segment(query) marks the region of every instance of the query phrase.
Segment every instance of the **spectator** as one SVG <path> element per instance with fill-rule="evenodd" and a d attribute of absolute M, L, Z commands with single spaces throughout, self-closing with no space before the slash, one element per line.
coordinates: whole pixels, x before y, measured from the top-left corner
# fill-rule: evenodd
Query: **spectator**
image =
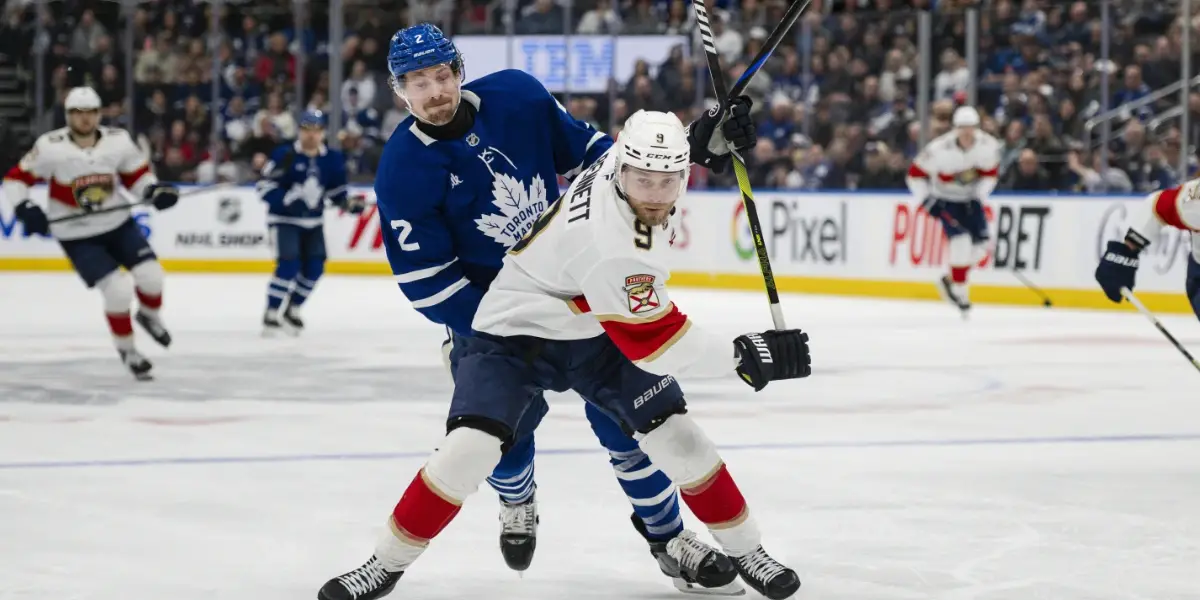
<path fill-rule="evenodd" d="M 351 92 L 355 93 L 357 97 L 354 103 L 355 109 L 363 109 L 373 107 L 375 103 L 377 91 L 377 83 L 373 75 L 368 72 L 366 64 L 362 59 L 354 61 L 349 75 L 342 84 L 341 95 L 343 106 L 351 106 L 350 98 Z"/>
<path fill-rule="evenodd" d="M 906 189 L 905 170 L 898 168 L 887 145 L 881 142 L 871 142 L 865 145 L 864 169 L 857 182 L 857 189 L 864 190 L 885 190 Z M 898 164 L 903 165 L 902 161 Z"/>
<path fill-rule="evenodd" d="M 1070 150 L 1067 155 L 1066 169 L 1067 173 L 1062 188 L 1069 191 L 1093 193 L 1125 193 L 1133 191 L 1133 187 L 1127 175 L 1122 171 L 1105 164 L 1103 158 L 1098 153 L 1094 155 L 1091 167 L 1085 166 L 1080 150 Z"/>
<path fill-rule="evenodd" d="M 289 83 L 293 82 L 295 77 L 295 57 L 287 50 L 287 38 L 283 33 L 277 32 L 270 35 L 267 49 L 258 55 L 255 70 L 256 79 L 261 82 L 278 81 Z"/>
<path fill-rule="evenodd" d="M 298 132 L 298 126 L 292 114 L 286 110 L 282 95 L 274 92 L 267 97 L 267 106 L 258 111 L 254 118 L 254 130 L 256 137 L 269 137 L 281 140 L 294 140 Z"/>
<path fill-rule="evenodd" d="M 946 49 L 941 56 L 942 69 L 935 78 L 934 85 L 934 99 L 947 99 L 953 97 L 955 93 L 966 91 L 970 85 L 971 81 L 970 71 L 964 59 L 954 49 Z"/>
<path fill-rule="evenodd" d="M 94 55 L 100 39 L 107 36 L 107 32 L 104 26 L 96 20 L 94 12 L 90 9 L 85 9 L 80 16 L 80 20 L 73 30 L 70 43 L 70 54 L 85 59 L 89 59 Z"/>
<path fill-rule="evenodd" d="M 595 6 L 584 13 L 576 29 L 577 33 L 585 35 L 614 34 L 621 32 L 622 23 L 620 17 L 613 4 L 613 0 L 597 0 Z"/>
<path fill-rule="evenodd" d="M 393 107 L 389 109 L 384 115 L 382 122 L 380 134 L 383 140 L 389 139 L 402 121 L 408 117 L 410 113 L 406 102 L 398 95 L 392 93 L 393 103 Z"/>
<path fill-rule="evenodd" d="M 1028 191 L 1032 192 L 1052 190 L 1056 188 L 1047 170 L 1040 166 L 1037 153 L 1033 150 L 1028 148 L 1021 151 L 1018 159 L 1016 168 L 1011 170 L 1006 178 L 1002 183 L 1002 188 L 1014 191 Z"/>
<path fill-rule="evenodd" d="M 521 35 L 554 34 L 562 34 L 566 32 L 562 7 L 555 4 L 553 0 L 534 0 L 534 2 L 522 10 L 521 18 L 516 25 L 516 32 Z"/>

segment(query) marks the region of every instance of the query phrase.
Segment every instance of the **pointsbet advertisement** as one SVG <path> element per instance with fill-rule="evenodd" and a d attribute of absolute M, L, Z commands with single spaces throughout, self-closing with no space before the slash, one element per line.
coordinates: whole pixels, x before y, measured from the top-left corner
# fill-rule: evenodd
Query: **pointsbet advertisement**
<path fill-rule="evenodd" d="M 948 241 L 939 222 L 920 210 L 909 194 L 762 192 L 755 199 L 767 251 L 781 291 L 905 298 L 937 298 L 934 282 L 947 271 Z M 1091 276 L 1107 241 L 1121 238 L 1141 198 L 1124 196 L 1074 197 L 1001 195 L 990 199 L 985 209 L 991 238 L 971 274 L 973 300 L 984 303 L 1039 304 L 1042 300 L 1021 283 L 1014 270 L 1051 295 L 1059 307 L 1114 308 L 1101 294 Z M 194 189 L 169 211 L 137 210 L 134 217 L 170 272 L 269 272 L 272 268 L 271 239 L 263 204 L 250 187 Z M 691 192 L 680 203 L 681 219 L 672 248 L 674 285 L 758 290 L 764 286 L 743 203 L 736 192 Z M 390 275 L 382 245 L 384 235 L 398 234 L 380 223 L 369 187 L 362 190 L 370 204 L 362 215 L 352 215 L 328 209 L 325 228 L 331 273 Z M 1191 244 L 1186 232 L 1168 230 L 1144 253 L 1136 291 L 1155 311 L 1190 312 L 1183 291 Z M 64 270 L 69 268 L 53 238 L 26 235 L 6 204 L 0 202 L 0 270 Z M 45 188 L 34 188 L 33 201 L 46 202 Z"/>

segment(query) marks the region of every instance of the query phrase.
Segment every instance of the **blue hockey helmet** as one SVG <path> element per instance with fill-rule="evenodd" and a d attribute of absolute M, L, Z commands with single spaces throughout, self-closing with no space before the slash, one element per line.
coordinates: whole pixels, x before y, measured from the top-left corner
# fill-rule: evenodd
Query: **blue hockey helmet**
<path fill-rule="evenodd" d="M 298 125 L 302 128 L 315 127 L 325 129 L 327 122 L 327 118 L 323 111 L 317 110 L 306 110 L 300 118 Z"/>
<path fill-rule="evenodd" d="M 459 51 L 452 41 L 446 37 L 438 27 L 427 23 L 421 23 L 398 31 L 391 39 L 388 55 L 388 66 L 392 79 L 393 86 L 399 92 L 398 85 L 403 76 L 411 72 L 442 64 L 448 64 L 461 78 L 463 74 L 463 60 Z"/>

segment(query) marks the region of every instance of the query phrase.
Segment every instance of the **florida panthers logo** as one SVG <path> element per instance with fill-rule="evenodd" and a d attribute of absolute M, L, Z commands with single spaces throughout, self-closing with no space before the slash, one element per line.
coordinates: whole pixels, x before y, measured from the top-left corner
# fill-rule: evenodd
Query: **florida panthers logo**
<path fill-rule="evenodd" d="M 623 289 L 627 292 L 628 306 L 631 313 L 638 314 L 652 311 L 660 307 L 660 302 L 654 286 L 655 276 L 647 274 L 640 274 L 627 277 Z"/>
<path fill-rule="evenodd" d="M 503 172 L 492 166 L 502 167 L 506 163 L 516 172 L 516 165 L 499 150 L 488 146 L 478 156 L 487 166 L 493 177 L 492 188 L 493 204 L 500 212 L 481 215 L 475 222 L 479 230 L 508 249 L 512 248 L 532 227 L 539 215 L 548 207 L 546 185 L 540 175 L 535 175 L 527 188 L 518 178 Z"/>
<path fill-rule="evenodd" d="M 115 182 L 112 174 L 97 174 L 78 177 L 72 183 L 73 194 L 79 207 L 87 211 L 95 210 L 101 206 L 113 193 L 115 186 Z"/>

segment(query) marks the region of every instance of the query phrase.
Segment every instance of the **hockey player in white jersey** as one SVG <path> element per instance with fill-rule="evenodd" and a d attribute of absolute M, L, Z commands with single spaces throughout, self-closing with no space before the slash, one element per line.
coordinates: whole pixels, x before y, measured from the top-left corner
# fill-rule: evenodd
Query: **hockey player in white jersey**
<path fill-rule="evenodd" d="M 176 204 L 180 193 L 175 186 L 158 182 L 146 159 L 125 130 L 98 126 L 101 99 L 91 87 L 77 87 L 68 92 L 64 104 L 69 126 L 39 136 L 31 150 L 4 176 L 3 191 L 28 235 L 54 235 L 74 268 L 89 288 L 99 288 L 104 300 L 104 312 L 121 360 L 139 380 L 150 379 L 151 364 L 135 348 L 132 324 L 134 320 L 156 341 L 166 348 L 172 340 L 161 319 L 163 271 L 154 253 L 135 221 L 119 188 L 123 187 L 138 199 L 151 202 L 161 211 Z M 44 180 L 48 185 L 48 200 L 45 209 L 29 199 L 30 187 Z M 140 306 L 132 319 L 130 309 L 135 294 Z"/>
<path fill-rule="evenodd" d="M 949 240 L 948 256 L 949 272 L 938 283 L 939 291 L 948 301 L 960 308 L 965 316 L 970 307 L 968 280 L 970 268 L 986 255 L 989 236 L 983 204 L 996 188 L 1001 145 L 997 139 L 979 129 L 980 117 L 975 108 L 964 106 L 957 108 L 952 117 L 953 130 L 931 141 L 914 160 L 909 169 L 906 180 L 909 189 L 923 209 L 931 216 L 939 219 Z"/>
<path fill-rule="evenodd" d="M 758 391 L 772 381 L 805 377 L 811 373 L 807 335 L 796 329 L 739 335 L 731 344 L 707 333 L 685 316 L 667 293 L 669 247 L 674 206 L 687 187 L 689 148 L 683 124 L 672 114 L 639 111 L 629 118 L 617 143 L 601 159 L 583 172 L 510 251 L 474 317 L 472 337 L 464 337 L 446 436 L 399 501 L 367 567 L 325 585 L 350 591 L 336 597 L 369 600 L 386 594 L 456 514 L 501 457 L 503 445 L 519 433 L 520 417 L 538 391 L 572 389 L 632 431 L 642 450 L 680 489 L 683 500 L 732 559 L 734 569 L 748 585 L 772 600 L 791 597 L 801 585 L 796 573 L 765 553 L 756 521 L 712 442 L 689 415 L 676 375 L 713 376 L 735 373 Z M 712 553 L 689 532 L 672 539 L 686 564 L 706 560 Z"/>
<path fill-rule="evenodd" d="M 1140 254 L 1143 250 L 1159 239 L 1165 228 L 1170 227 L 1190 232 L 1192 253 L 1189 259 L 1185 285 L 1186 294 L 1196 315 L 1200 319 L 1200 180 L 1192 180 L 1180 186 L 1156 192 L 1148 196 L 1132 217 L 1129 228 L 1123 240 L 1109 241 L 1094 276 L 1108 298 L 1116 303 L 1122 302 L 1121 288 L 1134 289 Z"/>

